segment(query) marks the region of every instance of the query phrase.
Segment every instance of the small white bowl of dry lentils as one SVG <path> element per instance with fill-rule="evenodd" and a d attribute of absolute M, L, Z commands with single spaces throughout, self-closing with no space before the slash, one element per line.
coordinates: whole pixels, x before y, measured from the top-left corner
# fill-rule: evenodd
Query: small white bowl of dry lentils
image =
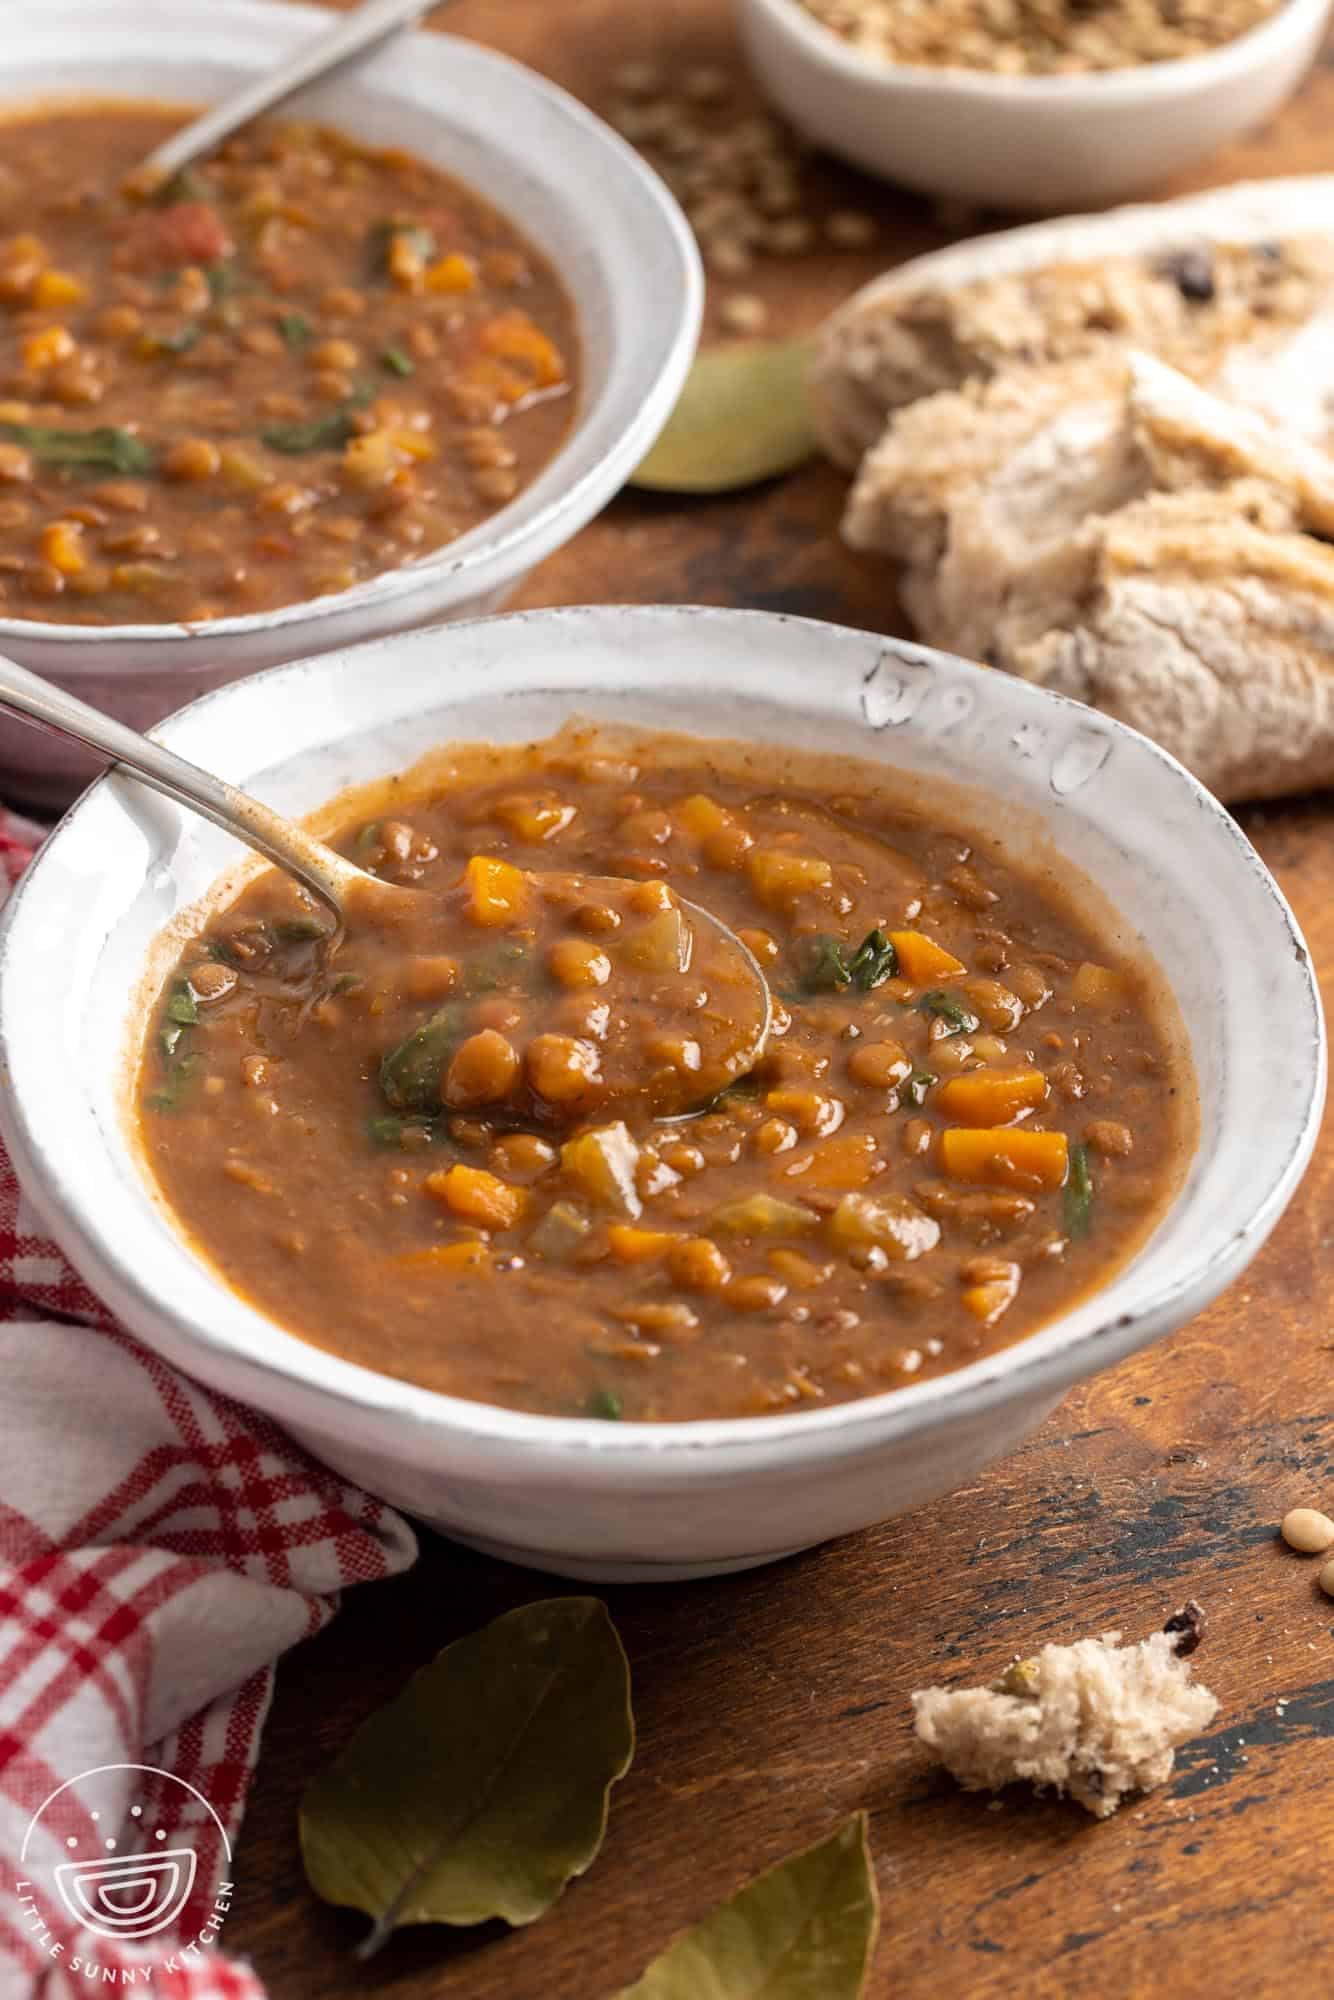
<path fill-rule="evenodd" d="M 803 134 L 862 168 L 920 191 L 987 209 L 1054 212 L 1093 207 L 1147 193 L 1270 116 L 1302 80 L 1314 57 L 1329 16 L 1330 0 L 739 0 L 742 28 L 751 62 L 771 99 Z"/>

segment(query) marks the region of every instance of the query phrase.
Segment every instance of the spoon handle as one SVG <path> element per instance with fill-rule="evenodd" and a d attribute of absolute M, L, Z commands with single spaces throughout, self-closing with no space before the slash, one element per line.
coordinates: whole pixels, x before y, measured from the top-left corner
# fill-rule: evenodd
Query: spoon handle
<path fill-rule="evenodd" d="M 363 879 L 361 872 L 318 840 L 244 792 L 91 707 L 0 654 L 0 707 L 56 734 L 72 737 L 115 762 L 166 797 L 193 809 L 298 878 L 303 885 L 338 912 L 348 886 Z"/>
<path fill-rule="evenodd" d="M 365 0 L 354 11 L 298 47 L 285 62 L 257 77 L 164 142 L 144 162 L 145 169 L 166 179 L 224 141 L 230 134 L 344 62 L 362 54 L 429 11 L 439 0 Z"/>

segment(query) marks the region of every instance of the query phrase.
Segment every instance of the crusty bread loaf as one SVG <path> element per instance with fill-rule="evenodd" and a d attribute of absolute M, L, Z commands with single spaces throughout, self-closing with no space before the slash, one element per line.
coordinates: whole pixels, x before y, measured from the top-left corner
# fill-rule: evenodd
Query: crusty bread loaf
<path fill-rule="evenodd" d="M 1226 800 L 1262 799 L 1334 780 L 1334 462 L 1325 446 L 1334 433 L 1334 235 L 1267 241 L 1252 233 L 1285 212 L 1308 224 L 1313 186 L 1334 211 L 1334 176 L 1070 224 L 1042 225 L 943 253 L 874 286 L 831 324 L 818 371 L 829 443 L 836 451 L 878 426 L 858 469 L 843 523 L 848 542 L 893 559 L 899 596 L 920 638 L 1088 702 L 1152 736 Z M 1205 266 L 1154 258 L 1206 209 L 1217 225 L 1252 230 L 1249 244 L 1210 245 Z M 1098 269 L 1087 262 L 1091 241 L 1119 246 L 1138 237 L 1145 249 Z M 1056 244 L 1085 259 L 1035 270 L 1031 257 Z"/>

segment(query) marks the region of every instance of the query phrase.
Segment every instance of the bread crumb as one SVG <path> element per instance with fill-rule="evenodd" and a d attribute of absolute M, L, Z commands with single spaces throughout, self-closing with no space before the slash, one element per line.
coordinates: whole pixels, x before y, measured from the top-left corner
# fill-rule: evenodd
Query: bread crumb
<path fill-rule="evenodd" d="M 1175 1749 L 1205 1728 L 1219 1711 L 1215 1696 L 1192 1680 L 1187 1656 L 1198 1643 L 1205 1619 L 1200 1607 L 1192 1602 L 1168 1621 L 1166 1628 L 1136 1645 L 1122 1646 L 1118 1631 L 1065 1646 L 1049 1644 L 1031 1658 L 1015 1662 L 993 1688 L 931 1688 L 912 1694 L 917 1736 L 934 1750 L 964 1790 L 995 1790 L 1020 1779 L 1071 1797 L 1096 1817 L 1108 1818 L 1128 1795 L 1160 1786 L 1172 1772 Z"/>

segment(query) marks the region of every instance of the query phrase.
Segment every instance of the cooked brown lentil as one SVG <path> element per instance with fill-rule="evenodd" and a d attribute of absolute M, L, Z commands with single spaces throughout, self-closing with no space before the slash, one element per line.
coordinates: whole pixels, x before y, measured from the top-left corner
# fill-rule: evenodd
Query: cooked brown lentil
<path fill-rule="evenodd" d="M 669 737 L 614 737 L 575 728 L 530 747 L 467 751 L 358 805 L 339 843 L 385 880 L 484 900 L 439 932 L 424 895 L 422 931 L 378 928 L 354 909 L 332 959 L 293 884 L 267 873 L 188 945 L 154 1013 L 142 1063 L 142 1134 L 148 1162 L 187 1231 L 232 1284 L 296 1333 L 368 1366 L 454 1394 L 541 1412 L 671 1419 L 766 1414 L 875 1394 L 967 1363 L 1061 1313 L 1121 1263 L 1162 1213 L 1194 1140 L 1193 1083 L 1157 981 L 1120 952 L 1077 881 L 1029 874 L 990 840 L 912 802 L 884 768 Z M 774 1037 L 757 1070 L 682 1122 L 576 1095 L 637 1036 L 644 1062 L 688 1067 L 679 1018 L 666 1020 L 650 993 L 627 1016 L 610 973 L 628 937 L 624 911 L 574 899 L 558 938 L 525 900 L 506 901 L 519 869 L 639 879 L 631 898 L 677 889 L 762 948 L 775 1001 Z M 1134 1135 L 1133 1155 L 1087 1142 L 1089 1107 Z M 1002 971 L 974 976 L 980 938 L 1001 949 Z M 703 976 L 700 1021 L 729 1011 Z"/>
<path fill-rule="evenodd" d="M 152 198 L 129 187 L 130 169 L 181 122 L 179 113 L 147 105 L 91 105 L 0 121 L 0 472 L 8 562 L 0 579 L 0 615 L 88 624 L 201 621 L 256 612 L 342 590 L 440 548 L 502 506 L 545 465 L 564 437 L 577 379 L 577 342 L 570 304 L 547 260 L 479 196 L 397 149 L 369 149 L 326 129 L 294 123 L 256 125 Z"/>

